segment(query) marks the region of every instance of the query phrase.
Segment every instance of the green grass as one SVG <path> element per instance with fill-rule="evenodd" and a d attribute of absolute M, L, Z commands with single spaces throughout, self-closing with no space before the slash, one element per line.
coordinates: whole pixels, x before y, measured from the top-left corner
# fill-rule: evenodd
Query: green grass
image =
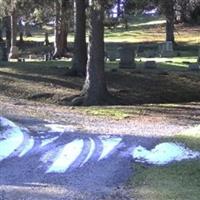
<path fill-rule="evenodd" d="M 125 110 L 121 109 L 120 109 L 117 107 L 104 107 L 106 106 L 102 107 L 94 106 L 93 107 L 85 108 L 81 108 L 82 111 L 86 112 L 86 113 L 94 116 L 98 116 L 109 117 L 120 120 L 121 119 L 127 118 L 129 115 Z"/>
<path fill-rule="evenodd" d="M 200 161 L 188 161 L 177 164 L 173 164 L 169 166 L 163 167 L 145 167 L 141 165 L 137 165 L 135 172 L 135 176 L 133 182 L 134 191 L 134 195 L 136 199 L 143 200 L 199 200 L 200 194 Z"/>
<path fill-rule="evenodd" d="M 159 42 L 164 42 L 165 40 L 165 19 L 162 17 L 149 17 L 139 16 L 140 15 L 132 17 L 129 21 L 129 29 L 127 30 L 124 29 L 123 26 L 119 26 L 115 29 L 112 30 L 106 29 L 105 34 L 105 41 L 108 42 L 120 42 L 141 43 L 152 42 L 156 43 Z M 187 27 L 177 24 L 175 30 L 175 36 L 176 42 L 180 43 L 193 44 L 198 44 L 200 40 L 199 29 L 199 27 Z"/>
<path fill-rule="evenodd" d="M 131 181 L 131 184 L 134 190 L 133 195 L 136 199 L 145 200 L 199 200 L 200 196 L 200 160 L 194 160 L 190 161 L 183 161 L 178 163 L 168 164 L 170 165 L 160 167 L 156 166 L 146 166 L 143 164 L 136 164 L 134 175 Z M 170 139 L 170 141 L 175 141 L 184 143 L 187 146 L 193 149 L 200 151 L 200 126 L 195 128 L 187 130 Z M 169 141 L 169 139 L 166 140 Z"/>

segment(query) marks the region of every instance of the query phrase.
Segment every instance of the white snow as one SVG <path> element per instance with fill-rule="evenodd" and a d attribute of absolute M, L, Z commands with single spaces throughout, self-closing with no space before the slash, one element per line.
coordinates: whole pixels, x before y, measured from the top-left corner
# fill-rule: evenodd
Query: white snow
<path fill-rule="evenodd" d="M 22 157 L 27 153 L 33 148 L 35 142 L 32 136 L 29 140 L 28 138 L 28 141 L 25 145 L 24 149 L 20 152 L 19 157 Z"/>
<path fill-rule="evenodd" d="M 72 126 L 68 126 L 57 124 L 47 124 L 44 126 L 50 129 L 49 133 L 50 132 L 54 132 L 63 133 L 66 131 L 70 132 L 74 131 L 74 127 Z"/>
<path fill-rule="evenodd" d="M 53 142 L 59 138 L 59 136 L 58 136 L 51 138 L 42 140 L 41 145 L 41 147 L 43 147 Z"/>
<path fill-rule="evenodd" d="M 12 122 L 5 118 L 1 117 L 0 118 L 0 127 L 3 128 L 3 133 L 0 134 L 3 135 L 4 140 L 0 140 L 0 161 L 6 158 L 11 155 L 14 151 L 18 149 L 23 142 L 24 138 L 24 136 L 19 127 L 17 126 Z"/>
<path fill-rule="evenodd" d="M 81 168 L 86 162 L 87 164 L 87 162 L 91 157 L 93 154 L 95 150 L 95 143 L 93 139 L 89 138 L 91 146 L 89 148 L 89 152 L 87 156 L 80 166 Z"/>
<path fill-rule="evenodd" d="M 122 140 L 122 138 L 118 137 L 107 138 L 101 137 L 100 138 L 100 139 L 103 145 L 103 149 L 101 154 L 98 160 L 99 161 L 105 158 L 111 153 L 112 153 L 117 145 L 119 145 L 119 144 Z"/>
<path fill-rule="evenodd" d="M 47 173 L 65 173 L 69 167 L 74 163 L 81 153 L 84 145 L 84 143 L 82 139 L 77 139 L 65 145 L 56 157 L 53 162 L 53 163 L 46 172 Z"/>
<path fill-rule="evenodd" d="M 141 146 L 136 147 L 133 151 L 132 154 L 133 157 L 136 161 L 146 163 L 158 165 L 164 165 L 169 163 L 173 161 L 180 161 L 186 159 L 192 159 L 196 158 L 200 156 L 200 152 L 196 152 L 182 146 L 182 145 L 174 143 L 160 143 L 162 144 L 158 144 L 154 149 L 150 150 L 150 151 L 145 148 Z"/>

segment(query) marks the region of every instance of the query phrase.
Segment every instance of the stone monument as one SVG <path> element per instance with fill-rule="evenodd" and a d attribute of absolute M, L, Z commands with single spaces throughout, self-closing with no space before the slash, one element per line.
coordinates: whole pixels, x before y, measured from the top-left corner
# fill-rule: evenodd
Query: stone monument
<path fill-rule="evenodd" d="M 157 63 L 154 61 L 146 61 L 144 64 L 144 68 L 149 69 L 156 69 L 157 67 Z"/>
<path fill-rule="evenodd" d="M 136 66 L 135 61 L 135 50 L 130 46 L 125 46 L 121 47 L 117 50 L 119 50 L 120 61 L 119 64 L 119 68 L 134 68 Z"/>
<path fill-rule="evenodd" d="M 174 56 L 173 43 L 172 41 L 166 41 L 165 43 L 161 45 L 160 50 L 160 56 L 163 57 L 173 57 Z"/>
<path fill-rule="evenodd" d="M 19 55 L 19 50 L 17 46 L 11 46 L 9 56 L 10 59 L 18 59 Z"/>

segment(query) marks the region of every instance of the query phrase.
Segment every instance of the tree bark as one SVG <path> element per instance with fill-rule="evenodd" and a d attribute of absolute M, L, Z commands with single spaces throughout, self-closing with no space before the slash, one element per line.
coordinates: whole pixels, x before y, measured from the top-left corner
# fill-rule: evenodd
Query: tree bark
<path fill-rule="evenodd" d="M 17 28 L 17 20 L 16 13 L 16 9 L 13 9 L 11 16 L 11 45 L 10 49 L 9 58 L 18 58 L 18 47 L 17 49 L 16 44 Z"/>
<path fill-rule="evenodd" d="M 75 35 L 73 56 L 73 60 L 72 64 L 71 73 L 72 75 L 76 75 L 85 76 L 86 71 L 87 57 L 87 53 L 86 34 L 86 12 L 85 14 L 86 5 L 85 0 L 75 0 L 74 3 L 74 10 L 75 20 L 74 18 L 75 24 Z"/>
<path fill-rule="evenodd" d="M 0 42 L 1 42 L 5 41 L 3 39 L 3 22 L 1 18 L 0 21 Z"/>
<path fill-rule="evenodd" d="M 90 18 L 89 33 L 88 57 L 88 58 L 86 74 L 86 79 L 83 87 L 82 94 L 84 95 L 83 104 L 84 105 L 97 105 L 105 103 L 104 101 L 108 94 L 107 90 L 106 83 L 104 68 L 104 26 L 103 22 L 104 14 L 104 8 L 102 4 L 102 0 L 93 0 L 89 8 L 90 12 L 89 14 Z"/>
<path fill-rule="evenodd" d="M 0 32 L 0 42 L 1 42 L 5 41 L 3 39 L 3 34 L 1 29 Z"/>
<path fill-rule="evenodd" d="M 169 13 L 169 14 L 166 15 L 166 41 L 172 41 L 173 43 L 175 42 L 174 31 L 174 23 L 175 15 L 174 10 L 172 7 L 171 10 Z"/>
<path fill-rule="evenodd" d="M 70 5 L 69 0 L 62 0 L 61 5 L 58 0 L 55 1 L 56 13 L 55 31 L 54 52 L 54 58 L 60 58 L 63 56 L 65 56 L 67 48 L 67 42 L 68 24 L 69 17 L 68 14 L 68 10 L 70 9 Z"/>
<path fill-rule="evenodd" d="M 166 17 L 166 41 L 170 41 L 174 43 L 175 42 L 174 31 L 174 27 L 175 15 L 175 11 L 174 7 L 175 5 L 175 1 L 173 0 L 168 0 L 164 1 L 165 0 L 161 1 L 161 6 L 163 10 Z"/>
<path fill-rule="evenodd" d="M 6 48 L 8 48 L 9 49 L 11 45 L 11 17 L 9 16 L 7 16 L 3 18 L 3 25 L 5 29 L 6 33 Z"/>

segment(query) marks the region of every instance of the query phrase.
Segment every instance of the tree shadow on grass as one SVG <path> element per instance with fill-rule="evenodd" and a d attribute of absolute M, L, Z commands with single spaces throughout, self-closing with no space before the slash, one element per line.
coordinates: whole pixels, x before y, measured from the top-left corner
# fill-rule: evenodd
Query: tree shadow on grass
<path fill-rule="evenodd" d="M 50 83 L 58 85 L 64 87 L 74 89 L 80 89 L 81 87 L 81 86 L 73 82 L 70 82 L 66 80 L 67 81 L 63 81 L 58 79 L 47 77 L 37 76 L 20 74 L 5 72 L 1 71 L 0 74 L 1 75 L 11 78 L 15 78 L 20 80 L 24 80 L 38 83 L 39 82 Z"/>

